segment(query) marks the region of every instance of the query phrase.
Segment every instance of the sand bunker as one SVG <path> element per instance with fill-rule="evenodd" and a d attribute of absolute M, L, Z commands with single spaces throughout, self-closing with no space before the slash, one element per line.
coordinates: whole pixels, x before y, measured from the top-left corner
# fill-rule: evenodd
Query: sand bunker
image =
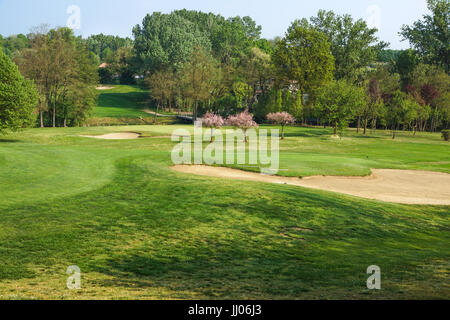
<path fill-rule="evenodd" d="M 140 134 L 136 133 L 126 132 L 122 132 L 124 133 L 114 133 L 102 135 L 94 136 L 86 135 L 82 135 L 82 137 L 99 139 L 112 140 L 121 140 L 134 139 L 138 139 L 140 136 Z"/>
<path fill-rule="evenodd" d="M 108 90 L 113 89 L 116 87 L 110 86 L 99 86 L 95 88 L 97 89 L 95 90 Z"/>
<path fill-rule="evenodd" d="M 424 171 L 379 169 L 372 169 L 372 175 L 367 177 L 357 177 L 319 176 L 309 177 L 301 179 L 288 177 L 272 176 L 220 167 L 179 165 L 171 168 L 174 170 L 180 172 L 213 177 L 281 184 L 286 184 L 341 193 L 364 198 L 396 203 L 411 204 L 450 205 L 450 174 Z"/>

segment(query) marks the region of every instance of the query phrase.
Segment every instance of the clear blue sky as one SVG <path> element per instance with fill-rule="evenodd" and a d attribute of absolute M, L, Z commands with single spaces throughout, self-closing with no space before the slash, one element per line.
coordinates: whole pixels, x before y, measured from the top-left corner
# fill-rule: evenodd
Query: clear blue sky
<path fill-rule="evenodd" d="M 284 35 L 285 31 L 292 21 L 296 19 L 315 15 L 319 9 L 333 10 L 338 13 L 349 13 L 356 18 L 363 18 L 380 27 L 379 37 L 383 40 L 391 43 L 391 48 L 398 49 L 410 47 L 407 42 L 401 42 L 398 33 L 402 24 L 410 24 L 427 12 L 426 5 L 426 0 L 219 0 L 73 0 L 0 0 L 0 33 L 4 36 L 20 33 L 28 33 L 31 27 L 44 23 L 54 26 L 65 26 L 68 19 L 67 8 L 71 5 L 78 5 L 81 11 L 81 28 L 75 32 L 86 37 L 92 34 L 103 33 L 124 36 L 131 36 L 131 30 L 133 26 L 141 22 L 144 16 L 148 13 L 159 11 L 168 13 L 175 9 L 180 9 L 184 8 L 219 13 L 225 17 L 250 15 L 263 29 L 263 36 L 267 38 Z"/>

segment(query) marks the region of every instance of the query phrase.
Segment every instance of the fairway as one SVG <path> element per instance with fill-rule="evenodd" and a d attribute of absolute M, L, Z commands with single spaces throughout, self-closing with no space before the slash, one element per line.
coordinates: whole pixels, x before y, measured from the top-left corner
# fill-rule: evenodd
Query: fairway
<path fill-rule="evenodd" d="M 134 118 L 148 116 L 142 109 L 146 109 L 149 98 L 148 90 L 142 89 L 137 86 L 119 85 L 104 87 L 106 89 L 98 90 L 99 96 L 97 106 L 94 110 L 93 115 L 95 117 L 125 117 Z"/>
<path fill-rule="evenodd" d="M 29 129 L 0 138 L 0 212 L 2 224 L 0 230 L 0 299 L 335 299 L 443 299 L 450 298 L 448 281 L 450 252 L 450 206 L 395 204 L 295 186 L 190 175 L 172 171 L 171 151 L 175 145 L 169 138 L 175 129 L 193 130 L 193 126 L 124 126 L 113 127 Z M 368 176 L 372 169 L 422 170 L 450 174 L 450 147 L 438 134 L 419 133 L 415 136 L 402 131 L 394 141 L 387 131 L 373 131 L 366 138 L 348 129 L 342 139 L 331 139 L 332 129 L 291 127 L 286 131 L 286 140 L 280 142 L 280 175 L 288 177 L 329 176 Z M 379 265 L 383 275 L 382 290 L 368 291 L 366 268 L 371 265 Z M 82 290 L 66 290 L 67 266 L 78 265 L 82 273 Z M 140 134 L 153 139 L 110 140 L 81 137 L 122 133 Z M 238 165 L 230 165 L 236 169 L 254 170 Z"/>

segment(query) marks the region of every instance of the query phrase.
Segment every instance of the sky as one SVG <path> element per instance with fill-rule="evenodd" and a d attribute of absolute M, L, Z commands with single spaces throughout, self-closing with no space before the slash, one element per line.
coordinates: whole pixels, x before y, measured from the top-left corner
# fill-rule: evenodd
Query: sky
<path fill-rule="evenodd" d="M 398 33 L 402 25 L 411 24 L 427 13 L 426 0 L 219 0 L 85 0 L 0 0 L 0 33 L 4 36 L 21 33 L 27 34 L 32 27 L 45 23 L 53 27 L 70 25 L 74 29 L 76 34 L 84 37 L 100 33 L 132 37 L 132 28 L 141 22 L 146 14 L 158 11 L 165 13 L 169 13 L 174 10 L 183 8 L 220 14 L 226 17 L 237 16 L 251 16 L 262 28 L 262 36 L 269 39 L 279 36 L 283 36 L 291 23 L 294 19 L 308 18 L 316 15 L 319 9 L 332 10 L 340 14 L 349 13 L 356 19 L 362 18 L 368 22 L 370 26 L 376 26 L 379 30 L 378 36 L 382 40 L 390 43 L 390 49 L 404 49 L 410 47 L 407 41 L 402 42 Z"/>

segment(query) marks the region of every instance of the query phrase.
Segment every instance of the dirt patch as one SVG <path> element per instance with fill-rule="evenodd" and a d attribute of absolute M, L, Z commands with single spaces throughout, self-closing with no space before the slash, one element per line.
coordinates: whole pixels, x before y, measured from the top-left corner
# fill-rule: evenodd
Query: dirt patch
<path fill-rule="evenodd" d="M 99 86 L 95 88 L 97 89 L 95 90 L 108 90 L 113 89 L 116 87 L 110 86 Z"/>
<path fill-rule="evenodd" d="M 140 136 L 141 135 L 137 133 L 127 132 L 124 132 L 120 133 L 113 133 L 95 136 L 89 135 L 81 135 L 82 137 L 98 139 L 111 140 L 123 140 L 138 139 Z"/>
<path fill-rule="evenodd" d="M 198 165 L 196 166 L 178 165 L 171 168 L 174 170 L 180 172 L 212 177 L 280 184 L 285 184 L 340 193 L 370 199 L 396 203 L 409 204 L 450 205 L 450 174 L 426 171 L 379 169 L 372 169 L 372 175 L 367 177 L 320 176 L 309 177 L 302 179 L 296 178 L 265 175 L 228 168 Z"/>

